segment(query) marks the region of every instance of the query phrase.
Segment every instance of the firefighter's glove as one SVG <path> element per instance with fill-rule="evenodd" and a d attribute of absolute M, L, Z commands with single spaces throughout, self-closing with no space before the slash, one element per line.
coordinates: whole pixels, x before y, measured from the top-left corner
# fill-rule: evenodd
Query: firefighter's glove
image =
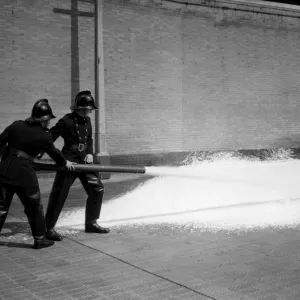
<path fill-rule="evenodd" d="M 84 160 L 84 162 L 88 164 L 92 164 L 93 162 L 93 155 L 89 154 L 87 154 Z"/>
<path fill-rule="evenodd" d="M 66 167 L 68 171 L 75 171 L 74 165 L 76 165 L 76 163 L 75 162 L 71 162 L 67 160 L 65 167 Z"/>

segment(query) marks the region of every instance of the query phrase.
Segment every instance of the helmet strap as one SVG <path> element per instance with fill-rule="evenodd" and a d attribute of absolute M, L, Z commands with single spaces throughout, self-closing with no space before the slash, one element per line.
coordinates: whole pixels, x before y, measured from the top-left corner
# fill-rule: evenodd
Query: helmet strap
<path fill-rule="evenodd" d="M 48 120 L 47 120 L 40 122 L 40 123 L 43 128 L 47 128 L 49 126 L 50 122 L 49 118 Z"/>

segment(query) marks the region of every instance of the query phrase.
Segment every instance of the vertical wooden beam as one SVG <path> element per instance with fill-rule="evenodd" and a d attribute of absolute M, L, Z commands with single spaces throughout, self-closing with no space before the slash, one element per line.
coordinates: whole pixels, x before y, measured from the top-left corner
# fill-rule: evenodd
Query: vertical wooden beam
<path fill-rule="evenodd" d="M 110 158 L 107 150 L 106 137 L 106 119 L 105 100 L 104 77 L 104 61 L 103 38 L 103 0 L 95 0 L 95 63 L 95 97 L 96 103 L 99 109 L 95 111 L 95 158 L 97 163 L 105 165 L 110 165 Z M 110 173 L 101 173 L 101 179 L 105 179 L 110 178 Z"/>
<path fill-rule="evenodd" d="M 78 34 L 78 18 L 79 14 L 78 9 L 78 0 L 72 0 L 71 3 L 71 103 L 73 102 L 76 96 L 80 89 L 80 82 L 79 77 L 80 79 L 79 60 L 79 44 L 78 39 L 79 41 Z"/>

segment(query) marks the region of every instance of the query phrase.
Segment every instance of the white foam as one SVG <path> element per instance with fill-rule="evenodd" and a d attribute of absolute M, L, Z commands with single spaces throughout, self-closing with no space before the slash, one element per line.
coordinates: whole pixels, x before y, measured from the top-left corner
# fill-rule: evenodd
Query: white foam
<path fill-rule="evenodd" d="M 130 224 L 151 224 L 166 223 L 191 226 L 196 228 L 227 229 L 225 230 L 247 229 L 272 226 L 297 226 L 300 222 L 300 161 L 296 160 L 272 161 L 264 162 L 230 159 L 197 163 L 192 165 L 177 167 L 146 167 L 147 173 L 153 175 L 165 175 L 150 180 L 123 196 L 103 204 L 101 215 L 101 223 L 111 227 Z M 58 222 L 58 226 L 69 226 L 75 228 L 82 228 L 84 220 L 84 208 L 70 210 L 64 213 Z"/>

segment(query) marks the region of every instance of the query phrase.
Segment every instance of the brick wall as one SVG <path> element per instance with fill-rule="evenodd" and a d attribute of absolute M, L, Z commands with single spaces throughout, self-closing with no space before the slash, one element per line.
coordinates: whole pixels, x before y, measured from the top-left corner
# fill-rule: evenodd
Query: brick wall
<path fill-rule="evenodd" d="M 165 1 L 127 1 L 105 0 L 103 17 L 107 144 L 110 155 L 141 153 L 174 152 L 178 151 L 263 148 L 276 147 L 298 147 L 300 139 L 298 117 L 300 110 L 298 103 L 299 96 L 300 66 L 299 12 L 288 8 L 280 9 L 257 8 L 232 1 L 232 9 L 222 9 L 222 0 L 220 7 L 206 6 L 204 1 L 189 1 L 203 6 L 187 6 Z M 54 8 L 71 8 L 71 1 L 47 0 L 2 0 L 0 42 L 4 46 L 1 55 L 2 64 L 0 130 L 15 119 L 22 119 L 28 115 L 35 100 L 41 97 L 47 97 L 54 108 L 55 113 L 59 118 L 70 109 L 72 89 L 71 80 L 77 80 L 71 73 L 71 16 L 52 12 Z M 94 30 L 93 17 L 80 17 L 78 19 L 78 35 L 79 71 L 78 88 L 94 90 Z M 93 12 L 93 4 L 79 1 L 78 10 Z M 258 10 L 264 13 L 252 13 Z M 281 14 L 293 17 L 277 16 Z M 61 147 L 61 140 L 56 144 Z"/>
<path fill-rule="evenodd" d="M 184 140 L 185 149 L 192 150 L 195 144 L 202 150 L 206 150 L 208 144 L 211 149 L 243 149 L 300 146 L 298 118 L 300 111 L 298 103 L 300 94 L 300 62 L 298 58 L 300 53 L 299 24 L 299 19 L 282 17 L 272 15 L 248 13 L 241 11 L 202 8 L 197 11 L 191 10 L 185 13 L 183 21 L 184 72 L 183 81 L 184 98 L 183 102 Z"/>
<path fill-rule="evenodd" d="M 181 131 L 182 127 L 182 68 L 181 21 L 179 16 L 171 11 L 164 11 L 147 7 L 141 5 L 119 4 L 115 0 L 112 4 L 107 1 L 105 6 L 104 29 L 105 69 L 105 77 L 107 104 L 107 127 L 109 151 L 118 153 L 170 151 L 182 149 Z"/>

